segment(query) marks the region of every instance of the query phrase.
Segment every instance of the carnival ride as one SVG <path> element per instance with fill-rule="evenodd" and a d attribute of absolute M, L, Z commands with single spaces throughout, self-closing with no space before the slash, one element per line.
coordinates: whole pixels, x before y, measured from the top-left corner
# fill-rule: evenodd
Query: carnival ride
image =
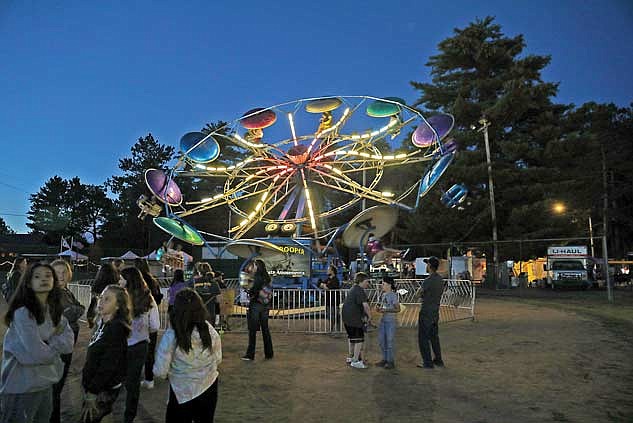
<path fill-rule="evenodd" d="M 455 123 L 451 114 L 437 114 L 427 118 L 399 98 L 362 96 L 330 96 L 296 100 L 265 108 L 253 109 L 229 123 L 208 133 L 190 131 L 180 139 L 180 158 L 170 170 L 148 169 L 145 174 L 145 182 L 153 197 L 139 197 L 140 217 L 150 214 L 155 224 L 173 237 L 194 245 L 205 245 L 204 235 L 223 238 L 214 234 L 200 232 L 184 220 L 188 216 L 226 205 L 240 219 L 229 230 L 227 250 L 246 259 L 259 255 L 279 258 L 285 254 L 282 248 L 266 241 L 245 238 L 258 222 L 265 224 L 268 232 L 280 231 L 288 234 L 289 242 L 301 237 L 311 237 L 315 246 L 310 253 L 323 254 L 341 232 L 345 246 L 363 251 L 370 232 L 379 237 L 391 231 L 397 221 L 399 211 L 413 212 L 450 165 L 456 152 L 456 142 L 446 138 Z M 394 187 L 381 184 L 386 169 L 420 162 L 430 163 L 427 172 L 411 181 L 397 181 L 404 187 L 395 192 Z M 184 178 L 202 179 L 211 178 L 222 180 L 221 189 L 198 199 L 184 199 L 177 182 Z M 379 205 L 364 210 L 347 224 L 331 228 L 329 219 L 362 202 L 369 201 Z M 234 145 L 245 152 L 242 161 L 223 160 L 221 145 Z M 446 205 L 452 207 L 462 202 L 468 190 L 461 186 L 443 196 Z"/>

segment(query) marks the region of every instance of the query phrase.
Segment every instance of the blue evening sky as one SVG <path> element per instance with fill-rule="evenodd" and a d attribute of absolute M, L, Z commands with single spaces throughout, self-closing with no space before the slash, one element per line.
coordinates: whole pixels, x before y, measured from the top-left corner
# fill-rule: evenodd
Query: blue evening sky
<path fill-rule="evenodd" d="M 47 179 L 56 174 L 66 178 L 78 175 L 84 183 L 100 184 L 118 171 L 118 159 L 127 155 L 138 138 L 151 132 L 160 142 L 176 146 L 182 133 L 199 129 L 207 122 L 234 119 L 253 107 L 265 107 L 288 100 L 332 94 L 351 95 L 398 96 L 412 103 L 419 95 L 408 82 L 429 80 L 429 70 L 425 65 L 438 43 L 476 18 L 494 15 L 508 37 L 524 33 L 529 54 L 552 55 L 552 63 L 543 73 L 544 80 L 560 82 L 559 102 L 581 104 L 588 101 L 611 102 L 627 107 L 633 100 L 633 4 L 630 0 L 490 1 L 353 0 L 325 1 L 160 1 L 0 0 L 0 215 L 16 231 L 25 233 L 29 194 L 36 192 Z"/>

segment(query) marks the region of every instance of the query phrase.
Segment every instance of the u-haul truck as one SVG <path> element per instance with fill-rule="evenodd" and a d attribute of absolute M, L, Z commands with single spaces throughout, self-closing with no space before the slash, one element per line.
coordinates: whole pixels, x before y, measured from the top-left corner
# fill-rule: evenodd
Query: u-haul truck
<path fill-rule="evenodd" d="M 588 273 L 588 267 L 592 261 L 588 255 L 586 246 L 553 246 L 548 247 L 547 264 L 547 283 L 554 289 L 562 287 L 578 287 L 585 288 L 590 286 L 591 282 Z"/>

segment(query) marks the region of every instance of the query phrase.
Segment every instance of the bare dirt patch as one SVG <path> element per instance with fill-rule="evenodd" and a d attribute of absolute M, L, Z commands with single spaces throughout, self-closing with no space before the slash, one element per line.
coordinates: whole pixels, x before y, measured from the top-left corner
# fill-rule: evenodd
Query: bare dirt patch
<path fill-rule="evenodd" d="M 391 371 L 373 367 L 366 370 L 356 370 L 345 365 L 347 350 L 346 339 L 342 336 L 287 334 L 274 333 L 275 359 L 264 361 L 260 337 L 257 360 L 243 363 L 240 358 L 246 347 L 246 333 L 228 333 L 223 336 L 224 359 L 220 371 L 220 396 L 215 421 L 228 422 L 245 420 L 280 422 L 354 421 L 379 422 L 429 421 L 434 422 L 608 422 L 633 421 L 633 345 L 626 331 L 595 317 L 509 299 L 485 298 L 477 301 L 476 322 L 462 321 L 440 325 L 440 332 L 446 365 L 444 369 L 422 370 L 415 366 L 419 361 L 416 329 L 400 329 L 397 334 L 396 348 L 397 368 Z M 83 328 L 73 362 L 73 369 L 63 395 L 64 421 L 76 422 L 81 402 L 79 380 L 88 330 Z M 162 381 L 151 391 L 142 390 L 138 422 L 163 422 L 168 390 L 167 381 Z M 375 333 L 370 333 L 367 355 L 370 363 L 380 360 Z M 117 401 L 115 421 L 121 420 L 123 397 Z"/>

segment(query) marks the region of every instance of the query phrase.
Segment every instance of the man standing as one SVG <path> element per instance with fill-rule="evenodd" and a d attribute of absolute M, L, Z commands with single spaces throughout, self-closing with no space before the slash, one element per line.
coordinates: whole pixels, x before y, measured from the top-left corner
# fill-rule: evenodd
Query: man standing
<path fill-rule="evenodd" d="M 346 361 L 353 367 L 359 369 L 366 369 L 367 365 L 362 361 L 362 352 L 364 340 L 364 322 L 371 324 L 371 312 L 369 307 L 367 294 L 365 292 L 369 285 L 369 278 L 367 274 L 362 272 L 357 272 L 353 286 L 349 291 L 345 299 L 342 310 L 342 317 L 345 328 L 348 335 L 348 349 L 349 355 Z"/>
<path fill-rule="evenodd" d="M 429 275 L 422 283 L 415 295 L 416 298 L 421 298 L 421 303 L 418 324 L 418 335 L 419 347 L 423 362 L 417 366 L 431 370 L 434 366 L 445 366 L 442 360 L 438 330 L 439 314 L 440 302 L 444 287 L 444 281 L 437 272 L 439 265 L 439 259 L 435 256 L 424 260 L 427 266 L 427 272 Z M 434 359 L 431 356 L 431 347 L 433 351 Z"/>

